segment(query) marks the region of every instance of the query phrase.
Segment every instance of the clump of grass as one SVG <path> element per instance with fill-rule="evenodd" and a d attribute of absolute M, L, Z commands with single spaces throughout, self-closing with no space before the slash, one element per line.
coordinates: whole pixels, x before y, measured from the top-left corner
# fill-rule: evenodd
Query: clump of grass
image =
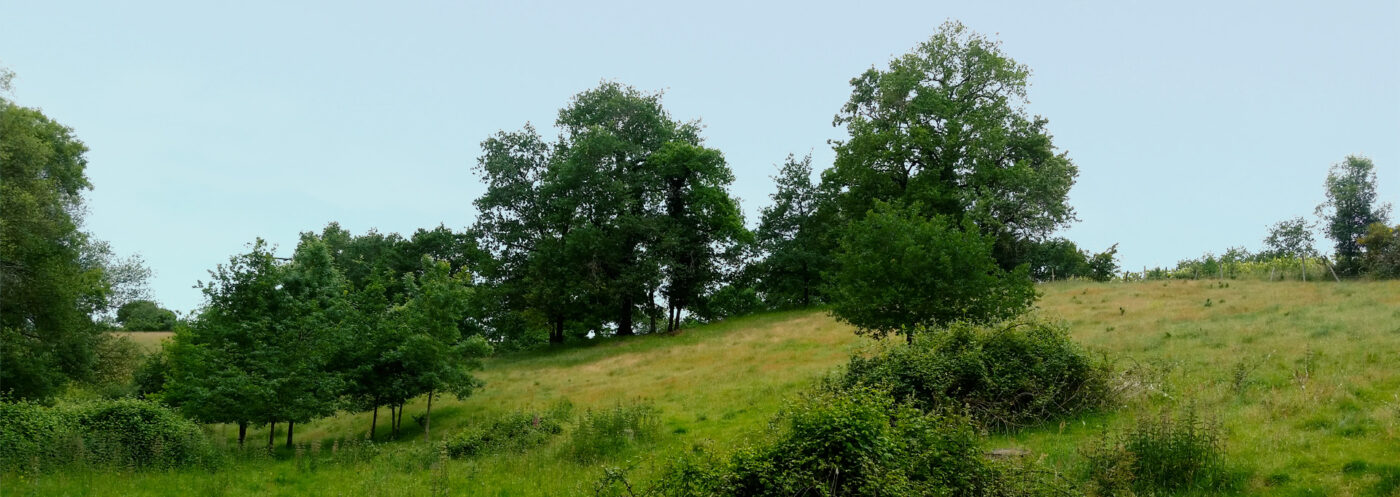
<path fill-rule="evenodd" d="M 640 401 L 624 404 L 619 404 L 609 408 L 586 411 L 579 417 L 564 450 L 573 461 L 581 463 L 592 463 L 619 452 L 633 445 L 653 442 L 660 436 L 661 428 L 658 409 L 649 403 Z"/>
<path fill-rule="evenodd" d="M 1085 461 L 1087 481 L 1100 495 L 1115 495 L 1161 491 L 1194 490 L 1208 491 L 1228 488 L 1234 483 L 1227 473 L 1223 441 L 1218 426 L 1202 419 L 1192 407 L 1177 415 L 1164 414 L 1156 418 L 1142 420 L 1132 427 L 1116 434 L 1109 433 L 1080 449 Z"/>

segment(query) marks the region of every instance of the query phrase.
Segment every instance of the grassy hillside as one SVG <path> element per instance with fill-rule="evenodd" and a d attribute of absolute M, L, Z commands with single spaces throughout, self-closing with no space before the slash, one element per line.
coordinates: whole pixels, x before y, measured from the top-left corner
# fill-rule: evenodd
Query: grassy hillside
<path fill-rule="evenodd" d="M 139 331 L 135 332 L 123 331 L 114 331 L 110 334 L 117 337 L 124 337 L 136 344 L 144 351 L 148 353 L 158 350 L 161 346 L 161 343 L 173 336 L 174 332 L 164 331 Z"/>
<path fill-rule="evenodd" d="M 1059 283 L 1042 286 L 1041 314 L 1068 322 L 1077 341 L 1113 360 L 1123 372 L 1117 382 L 1125 394 L 1122 408 L 988 439 L 987 448 L 1023 447 L 1052 468 L 1072 475 L 1079 461 L 1077 449 L 1106 429 L 1189 404 L 1222 425 L 1232 465 L 1247 481 L 1240 492 L 1251 495 L 1386 495 L 1400 483 L 1400 450 L 1400 283 L 1178 282 L 1105 283 Z M 659 407 L 663 434 L 659 441 L 617 454 L 605 464 L 634 467 L 640 479 L 671 455 L 699 443 L 722 449 L 754 440 L 785 401 L 865 348 L 882 345 L 856 336 L 818 310 L 756 315 L 688 330 L 674 336 L 647 336 L 501 357 L 489 361 L 480 375 L 488 385 L 469 400 L 439 399 L 433 405 L 433 433 L 437 439 L 519 408 L 548 408 L 568 401 L 576 412 L 640 401 Z M 399 442 L 355 449 L 369 428 L 370 414 L 356 412 L 298 426 L 296 438 L 307 446 L 268 457 L 253 449 L 219 469 L 117 474 L 76 470 L 44 475 L 4 475 L 5 494 L 21 489 L 47 495 L 427 495 L 445 490 L 458 495 L 589 495 L 600 466 L 579 464 L 560 456 L 562 441 L 523 452 L 446 461 L 421 442 L 424 433 L 410 418 Z M 236 428 L 214 426 L 215 439 L 230 444 Z M 249 433 L 255 447 L 266 442 L 266 429 Z M 422 400 L 408 407 L 410 417 L 424 410 Z M 386 436 L 387 412 L 381 412 L 380 437 Z"/>

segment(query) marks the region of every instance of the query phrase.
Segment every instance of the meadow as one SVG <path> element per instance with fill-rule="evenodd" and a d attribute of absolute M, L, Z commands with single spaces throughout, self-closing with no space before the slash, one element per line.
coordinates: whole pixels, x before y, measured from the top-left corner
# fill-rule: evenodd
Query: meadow
<path fill-rule="evenodd" d="M 283 449 L 280 429 L 275 452 L 265 450 L 266 428 L 250 430 L 248 447 L 237 449 L 234 426 L 207 427 L 226 458 L 214 467 L 161 470 L 120 470 L 74 467 L 2 475 L 5 495 L 591 495 L 604 467 L 624 468 L 640 483 L 677 455 L 700 445 L 722 452 L 761 439 L 785 402 L 842 366 L 852 356 L 902 344 L 859 337 L 819 309 L 759 314 L 666 334 L 617 339 L 490 358 L 480 376 L 487 385 L 469 399 L 438 398 L 433 404 L 432 435 L 436 441 L 519 410 L 588 412 L 622 405 L 649 404 L 657 408 L 660 437 L 633 445 L 598 462 L 579 463 L 565 455 L 569 430 L 540 447 L 453 459 L 445 456 L 412 419 L 406 420 L 397 442 L 365 443 L 371 413 L 347 413 L 297 426 L 297 448 Z M 1400 282 L 1277 282 L 1226 280 L 1111 282 L 1060 282 L 1040 286 L 1039 316 L 1066 322 L 1074 339 L 1115 365 L 1118 407 L 986 438 L 985 449 L 1023 448 L 1034 463 L 1071 481 L 1081 478 L 1082 448 L 1105 432 L 1188 406 L 1221 428 L 1230 471 L 1241 481 L 1232 491 L 1241 495 L 1400 495 Z M 381 410 L 377 440 L 388 438 L 387 413 Z M 427 407 L 421 398 L 406 408 L 411 418 Z"/>

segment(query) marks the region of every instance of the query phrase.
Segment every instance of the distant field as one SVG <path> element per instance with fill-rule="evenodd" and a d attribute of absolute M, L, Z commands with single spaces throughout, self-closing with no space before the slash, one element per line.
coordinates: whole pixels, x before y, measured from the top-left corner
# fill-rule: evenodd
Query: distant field
<path fill-rule="evenodd" d="M 136 332 L 114 331 L 110 334 L 121 337 L 126 337 L 142 347 L 148 353 L 159 349 L 161 342 L 172 336 L 174 332 Z"/>
<path fill-rule="evenodd" d="M 1067 322 L 1076 340 L 1113 361 L 1122 372 L 1126 395 L 1120 408 L 988 439 L 987 448 L 1022 447 L 1057 473 L 1075 475 L 1079 448 L 1106 429 L 1127 426 L 1132 420 L 1189 405 L 1222 424 L 1231 468 L 1245 477 L 1241 495 L 1373 495 L 1387 476 L 1365 469 L 1400 465 L 1400 282 L 1358 282 L 1159 281 L 1131 283 L 1058 283 L 1041 286 L 1040 314 Z M 634 475 L 641 480 L 673 454 L 699 444 L 723 450 L 755 440 L 787 399 L 846 362 L 850 355 L 877 344 L 855 335 L 820 311 L 795 311 L 752 316 L 688 330 L 676 336 L 646 336 L 495 358 L 479 373 L 488 386 L 465 401 L 443 397 L 432 406 L 435 439 L 516 408 L 547 406 L 566 399 L 580 410 L 647 398 L 662 410 L 664 437 L 657 444 L 615 455 L 608 465 L 636 467 Z M 34 493 L 48 495 L 426 495 L 445 485 L 454 495 L 590 495 L 601 467 L 577 464 L 560 457 L 558 443 L 527 451 L 440 462 L 421 440 L 424 433 L 410 418 L 425 408 L 422 399 L 409 406 L 402 441 L 385 445 L 377 458 L 309 467 L 292 452 L 281 451 L 276 458 L 243 458 L 217 470 L 65 474 L 24 482 Z M 298 441 L 315 443 L 362 438 L 369 426 L 369 413 L 351 413 L 297 426 Z M 236 428 L 212 427 L 217 440 L 231 444 Z M 254 446 L 266 441 L 267 431 L 249 430 Z M 387 411 L 380 411 L 380 435 L 386 434 Z"/>

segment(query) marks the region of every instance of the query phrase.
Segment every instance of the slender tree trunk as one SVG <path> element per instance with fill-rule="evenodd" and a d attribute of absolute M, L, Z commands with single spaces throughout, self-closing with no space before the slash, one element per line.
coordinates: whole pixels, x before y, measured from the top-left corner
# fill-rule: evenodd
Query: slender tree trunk
<path fill-rule="evenodd" d="M 802 307 L 808 307 L 810 304 L 810 275 L 807 262 L 804 260 L 802 266 L 803 280 L 803 288 Z"/>
<path fill-rule="evenodd" d="M 293 443 L 294 421 L 289 419 L 286 440 L 286 447 L 290 448 L 293 447 Z"/>
<path fill-rule="evenodd" d="M 1304 256 L 1300 255 L 1300 263 L 1302 279 L 1303 283 L 1307 281 L 1306 276 L 1306 261 Z"/>
<path fill-rule="evenodd" d="M 375 441 L 375 435 L 377 423 L 377 414 L 380 406 L 376 404 L 373 410 L 371 429 L 369 433 L 369 437 L 371 441 Z"/>
<path fill-rule="evenodd" d="M 425 441 L 431 442 L 430 424 L 431 420 L 431 409 L 434 391 L 430 390 L 428 394 L 427 407 L 424 424 L 425 434 Z"/>
<path fill-rule="evenodd" d="M 390 435 L 391 439 L 395 439 L 396 437 L 395 421 L 396 417 L 395 412 L 396 407 L 393 403 L 389 405 L 390 413 Z"/>
<path fill-rule="evenodd" d="M 239 427 L 238 444 L 241 449 L 244 444 L 247 432 L 248 425 L 248 421 L 239 421 Z"/>
<path fill-rule="evenodd" d="M 553 320 L 549 340 L 551 344 L 558 344 L 564 342 L 564 318 L 561 316 L 556 316 Z"/>
<path fill-rule="evenodd" d="M 658 330 L 656 326 L 657 318 L 655 311 L 656 310 L 655 297 L 656 290 L 653 286 L 649 292 L 648 301 L 649 299 L 648 308 L 648 313 L 650 321 L 650 333 L 656 333 Z"/>
<path fill-rule="evenodd" d="M 269 420 L 269 436 L 267 445 L 269 449 L 273 449 L 275 438 L 275 427 L 276 423 L 275 420 Z"/>

